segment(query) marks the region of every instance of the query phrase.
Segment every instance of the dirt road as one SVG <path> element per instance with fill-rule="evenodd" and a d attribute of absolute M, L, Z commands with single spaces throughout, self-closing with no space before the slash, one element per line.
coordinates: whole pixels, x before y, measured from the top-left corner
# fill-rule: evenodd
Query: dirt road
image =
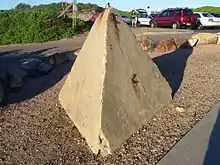
<path fill-rule="evenodd" d="M 87 35 L 85 34 L 86 35 L 81 35 L 77 37 L 73 37 L 72 39 L 66 39 L 58 41 L 44 43 L 30 44 L 21 44 L 4 46 L 0 46 L 0 55 L 2 55 L 10 53 L 14 54 L 14 53 L 18 54 L 27 53 L 35 53 L 46 54 L 54 52 L 68 53 L 72 53 L 75 50 L 81 48 L 85 40 Z M 172 29 L 153 29 L 153 30 L 149 28 L 137 28 L 131 30 L 136 34 L 140 34 L 144 33 L 149 34 L 150 37 L 155 41 L 166 39 L 171 37 L 182 38 L 186 38 L 190 37 L 193 33 L 193 31 L 181 30 L 174 31 L 174 33 Z"/>
<path fill-rule="evenodd" d="M 24 44 L 18 45 L 0 46 L 0 55 L 2 55 L 6 53 L 16 53 L 29 52 L 38 53 L 38 52 L 47 54 L 48 53 L 54 52 L 58 51 L 62 53 L 71 53 L 75 50 L 81 48 L 86 38 L 86 35 L 81 35 L 77 37 L 73 37 L 72 39 L 66 39 L 58 41 L 36 44 Z M 201 32 L 216 33 L 220 32 L 220 30 L 219 29 L 213 30 L 197 30 L 195 31 L 183 29 L 179 29 L 175 30 L 167 28 L 156 28 L 154 29 L 146 27 L 141 27 L 139 28 L 132 28 L 133 33 L 137 35 L 138 34 L 142 34 L 144 33 L 149 35 L 156 43 L 156 41 L 166 39 L 171 37 L 180 38 L 187 38 L 191 36 L 192 34 Z"/>

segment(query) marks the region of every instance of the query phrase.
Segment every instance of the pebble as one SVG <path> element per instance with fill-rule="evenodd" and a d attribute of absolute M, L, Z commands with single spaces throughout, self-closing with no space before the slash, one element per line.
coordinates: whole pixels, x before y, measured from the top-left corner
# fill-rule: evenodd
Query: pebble
<path fill-rule="evenodd" d="M 181 113 L 185 112 L 185 109 L 180 107 L 176 107 L 176 111 L 180 112 Z"/>

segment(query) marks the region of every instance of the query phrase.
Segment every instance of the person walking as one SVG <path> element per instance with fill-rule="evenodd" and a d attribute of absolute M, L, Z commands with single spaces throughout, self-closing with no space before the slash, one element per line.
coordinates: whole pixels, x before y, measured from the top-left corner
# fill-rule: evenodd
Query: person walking
<path fill-rule="evenodd" d="M 151 8 L 148 6 L 147 8 L 147 12 L 148 16 L 150 16 L 152 12 Z"/>
<path fill-rule="evenodd" d="M 132 27 L 137 27 L 137 14 L 135 10 L 132 10 L 131 16 L 132 20 Z"/>

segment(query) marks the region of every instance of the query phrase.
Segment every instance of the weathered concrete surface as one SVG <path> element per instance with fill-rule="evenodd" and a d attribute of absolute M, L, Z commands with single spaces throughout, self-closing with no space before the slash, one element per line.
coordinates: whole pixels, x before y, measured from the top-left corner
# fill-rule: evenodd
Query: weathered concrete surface
<path fill-rule="evenodd" d="M 217 34 L 209 33 L 199 33 L 194 35 L 190 38 L 194 39 L 198 39 L 198 41 L 199 39 L 198 44 L 217 44 L 218 36 Z"/>
<path fill-rule="evenodd" d="M 142 51 L 140 46 L 134 35 L 126 24 L 124 24 L 121 18 L 116 17 L 112 14 L 113 9 L 109 8 L 97 19 L 78 56 L 74 65 L 59 95 L 59 100 L 80 132 L 85 138 L 88 144 L 94 153 L 104 155 L 108 154 L 121 145 L 125 140 L 145 123 L 166 104 L 171 100 L 171 90 L 168 84 L 161 74 L 156 66 L 151 60 L 146 53 Z"/>

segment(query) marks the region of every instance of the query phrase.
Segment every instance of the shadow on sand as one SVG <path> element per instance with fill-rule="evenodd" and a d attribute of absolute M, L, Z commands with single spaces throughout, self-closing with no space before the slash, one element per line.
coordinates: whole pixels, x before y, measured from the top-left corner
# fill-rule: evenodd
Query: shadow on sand
<path fill-rule="evenodd" d="M 75 51 L 67 51 L 65 52 L 60 53 L 61 57 L 63 55 L 69 54 L 73 55 L 74 57 L 74 61 L 63 63 L 65 64 L 55 65 L 52 70 L 52 71 L 47 74 L 41 76 L 33 77 L 27 77 L 25 78 L 23 87 L 17 92 L 12 91 L 8 89 L 7 89 L 5 94 L 6 96 L 5 100 L 2 106 L 5 106 L 11 104 L 16 103 L 32 98 L 45 91 L 57 84 L 71 69 L 74 62 L 77 56 L 72 54 Z M 48 50 L 54 48 L 51 48 L 47 49 L 43 49 L 39 51 L 24 53 L 19 51 L 19 50 L 8 52 L 1 52 L 0 55 L 0 64 L 5 64 L 1 66 L 5 71 L 9 68 L 13 68 L 18 67 L 20 61 L 24 59 L 33 58 L 39 58 L 44 59 L 48 58 L 44 56 L 44 52 Z"/>
<path fill-rule="evenodd" d="M 173 98 L 180 87 L 183 79 L 184 73 L 186 67 L 187 61 L 189 57 L 193 52 L 193 48 L 189 48 L 185 49 L 183 48 L 181 48 L 171 53 L 165 54 L 163 55 L 152 59 L 153 61 L 158 67 L 160 71 L 165 78 L 168 82 L 172 90 L 172 96 Z"/>
<path fill-rule="evenodd" d="M 218 117 L 217 115 L 216 121 L 211 134 L 209 141 L 208 147 L 204 161 L 203 165 L 219 165 L 220 163 L 220 103 L 216 106 L 218 113 Z"/>

